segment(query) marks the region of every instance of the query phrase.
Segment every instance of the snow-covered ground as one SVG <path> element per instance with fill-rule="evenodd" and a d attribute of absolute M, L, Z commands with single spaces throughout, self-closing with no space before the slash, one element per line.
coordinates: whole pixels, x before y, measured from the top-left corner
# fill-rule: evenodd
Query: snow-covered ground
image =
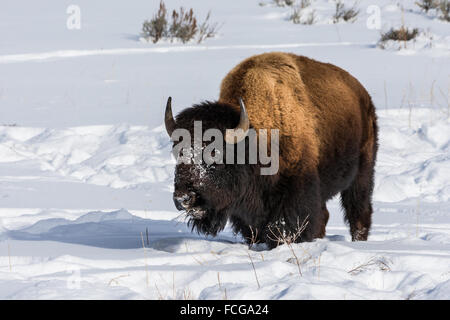
<path fill-rule="evenodd" d="M 361 12 L 356 23 L 331 24 L 334 1 L 312 0 L 318 22 L 313 26 L 297 25 L 287 20 L 292 10 L 288 7 L 275 7 L 269 0 L 225 1 L 196 0 L 188 3 L 202 18 L 211 10 L 211 20 L 223 24 L 217 37 L 200 44 L 152 44 L 138 41 L 142 22 L 152 16 L 158 5 L 157 1 L 114 2 L 80 0 L 81 30 L 68 30 L 66 9 L 73 2 L 57 0 L 33 1 L 16 0 L 0 3 L 0 299 L 87 299 L 450 299 L 450 119 L 449 114 L 450 24 L 420 12 L 413 1 L 377 1 L 381 14 L 382 31 L 402 24 L 424 30 L 419 40 L 397 50 L 391 45 L 385 51 L 376 46 L 381 31 L 367 28 L 369 1 L 359 1 Z M 250 249 L 228 229 L 215 238 L 206 238 L 190 232 L 171 199 L 174 162 L 170 157 L 170 145 L 162 124 L 164 105 L 169 94 L 173 97 L 175 113 L 200 100 L 217 98 L 220 81 L 233 66 L 250 55 L 274 50 L 293 52 L 338 65 L 355 75 L 372 95 L 379 115 L 380 142 L 374 198 L 373 228 L 368 242 L 351 242 L 337 199 L 327 204 L 331 215 L 325 239 L 268 250 L 261 246 Z M 178 8 L 184 2 L 167 0 L 168 8 Z M 403 14 L 397 3 L 404 3 Z"/>

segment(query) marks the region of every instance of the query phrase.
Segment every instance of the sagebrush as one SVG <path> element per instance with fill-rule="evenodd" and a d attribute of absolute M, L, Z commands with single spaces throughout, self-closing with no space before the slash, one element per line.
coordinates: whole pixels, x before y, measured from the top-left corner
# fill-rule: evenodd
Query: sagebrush
<path fill-rule="evenodd" d="M 169 28 L 169 33 L 172 38 L 176 38 L 180 39 L 184 43 L 185 43 L 193 39 L 198 30 L 197 24 L 197 20 L 194 15 L 192 7 L 188 12 L 182 6 L 177 13 L 176 9 L 172 11 L 172 21 Z"/>
<path fill-rule="evenodd" d="M 423 0 L 419 1 L 416 1 L 415 4 L 419 7 L 426 13 L 427 13 L 427 15 L 430 10 L 435 10 L 434 12 L 438 18 L 445 21 L 450 22 L 450 1 L 448 0 Z"/>
<path fill-rule="evenodd" d="M 178 10 L 173 10 L 169 22 L 167 8 L 162 0 L 161 0 L 158 12 L 154 15 L 152 19 L 144 21 L 142 29 L 142 37 L 148 41 L 155 43 L 164 38 L 171 40 L 169 41 L 180 40 L 183 44 L 195 40 L 200 43 L 206 39 L 213 37 L 217 34 L 218 28 L 218 23 L 212 24 L 209 21 L 211 13 L 209 11 L 203 23 L 199 24 L 192 8 L 188 10 L 182 7 Z"/>
<path fill-rule="evenodd" d="M 440 19 L 445 21 L 450 22 L 450 1 L 448 0 L 441 0 L 438 8 L 440 12 L 440 16 L 439 17 Z"/>
<path fill-rule="evenodd" d="M 348 8 L 345 5 L 342 1 L 338 0 L 337 2 L 336 0 L 335 12 L 333 16 L 333 23 L 337 23 L 342 20 L 346 22 L 355 22 L 360 11 L 357 9 L 357 5 L 355 2 L 352 7 Z"/>
<path fill-rule="evenodd" d="M 429 10 L 438 8 L 439 6 L 439 1 L 437 0 L 420 0 L 422 1 L 417 1 L 415 2 L 417 6 L 418 6 L 424 11 L 425 11 L 427 14 Z"/>
<path fill-rule="evenodd" d="M 167 10 L 165 5 L 162 0 L 158 11 L 151 20 L 144 21 L 142 29 L 142 33 L 143 37 L 150 41 L 150 38 L 154 44 L 167 35 Z"/>
<path fill-rule="evenodd" d="M 397 41 L 401 41 L 406 42 L 415 39 L 419 34 L 419 29 L 417 28 L 410 29 L 402 25 L 401 27 L 396 29 L 392 28 L 386 32 L 382 33 L 378 44 L 380 48 L 384 49 L 385 47 L 386 42 L 391 41 L 389 40 Z"/>

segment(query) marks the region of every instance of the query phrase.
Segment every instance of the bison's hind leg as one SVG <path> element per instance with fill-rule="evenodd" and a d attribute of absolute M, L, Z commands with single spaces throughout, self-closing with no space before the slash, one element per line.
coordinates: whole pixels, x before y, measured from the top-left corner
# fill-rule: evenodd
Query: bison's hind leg
<path fill-rule="evenodd" d="M 359 166 L 357 175 L 349 188 L 341 192 L 341 201 L 342 205 L 345 210 L 345 220 L 350 224 L 350 232 L 352 237 L 352 241 L 363 241 L 367 240 L 371 224 L 372 208 L 372 196 L 374 180 L 374 153 L 361 154 Z"/>

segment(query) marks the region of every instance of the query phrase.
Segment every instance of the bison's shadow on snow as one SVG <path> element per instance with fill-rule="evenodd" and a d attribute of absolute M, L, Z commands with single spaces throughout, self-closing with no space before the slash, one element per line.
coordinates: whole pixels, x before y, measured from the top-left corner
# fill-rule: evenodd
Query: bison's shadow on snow
<path fill-rule="evenodd" d="M 190 230 L 186 223 L 177 221 L 171 221 L 144 219 L 133 215 L 124 209 L 111 212 L 90 212 L 73 221 L 65 219 L 46 219 L 38 222 L 29 227 L 19 230 L 11 230 L 7 232 L 7 236 L 12 239 L 19 240 L 53 241 L 85 245 L 103 248 L 120 249 L 125 249 L 142 248 L 143 244 L 148 247 L 163 251 L 170 251 L 172 247 L 176 246 L 187 240 L 204 240 L 205 236 L 200 236 Z M 208 238 L 208 241 L 229 242 L 227 243 L 240 241 L 224 235 L 214 239 Z"/>

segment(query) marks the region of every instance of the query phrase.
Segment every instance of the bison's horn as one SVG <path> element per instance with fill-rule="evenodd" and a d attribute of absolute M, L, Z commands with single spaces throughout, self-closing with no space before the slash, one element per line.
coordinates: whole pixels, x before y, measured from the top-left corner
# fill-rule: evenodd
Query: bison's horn
<path fill-rule="evenodd" d="M 170 96 L 167 101 L 167 103 L 165 113 L 165 127 L 167 132 L 169 136 L 171 136 L 173 131 L 174 131 L 176 123 L 173 117 L 171 105 L 171 101 L 172 99 Z"/>
<path fill-rule="evenodd" d="M 239 98 L 240 110 L 240 121 L 237 127 L 233 129 L 228 129 L 226 130 L 225 139 L 226 143 L 230 144 L 234 144 L 238 143 L 244 139 L 247 136 L 249 128 L 249 121 L 245 106 L 243 101 L 242 98 Z"/>

